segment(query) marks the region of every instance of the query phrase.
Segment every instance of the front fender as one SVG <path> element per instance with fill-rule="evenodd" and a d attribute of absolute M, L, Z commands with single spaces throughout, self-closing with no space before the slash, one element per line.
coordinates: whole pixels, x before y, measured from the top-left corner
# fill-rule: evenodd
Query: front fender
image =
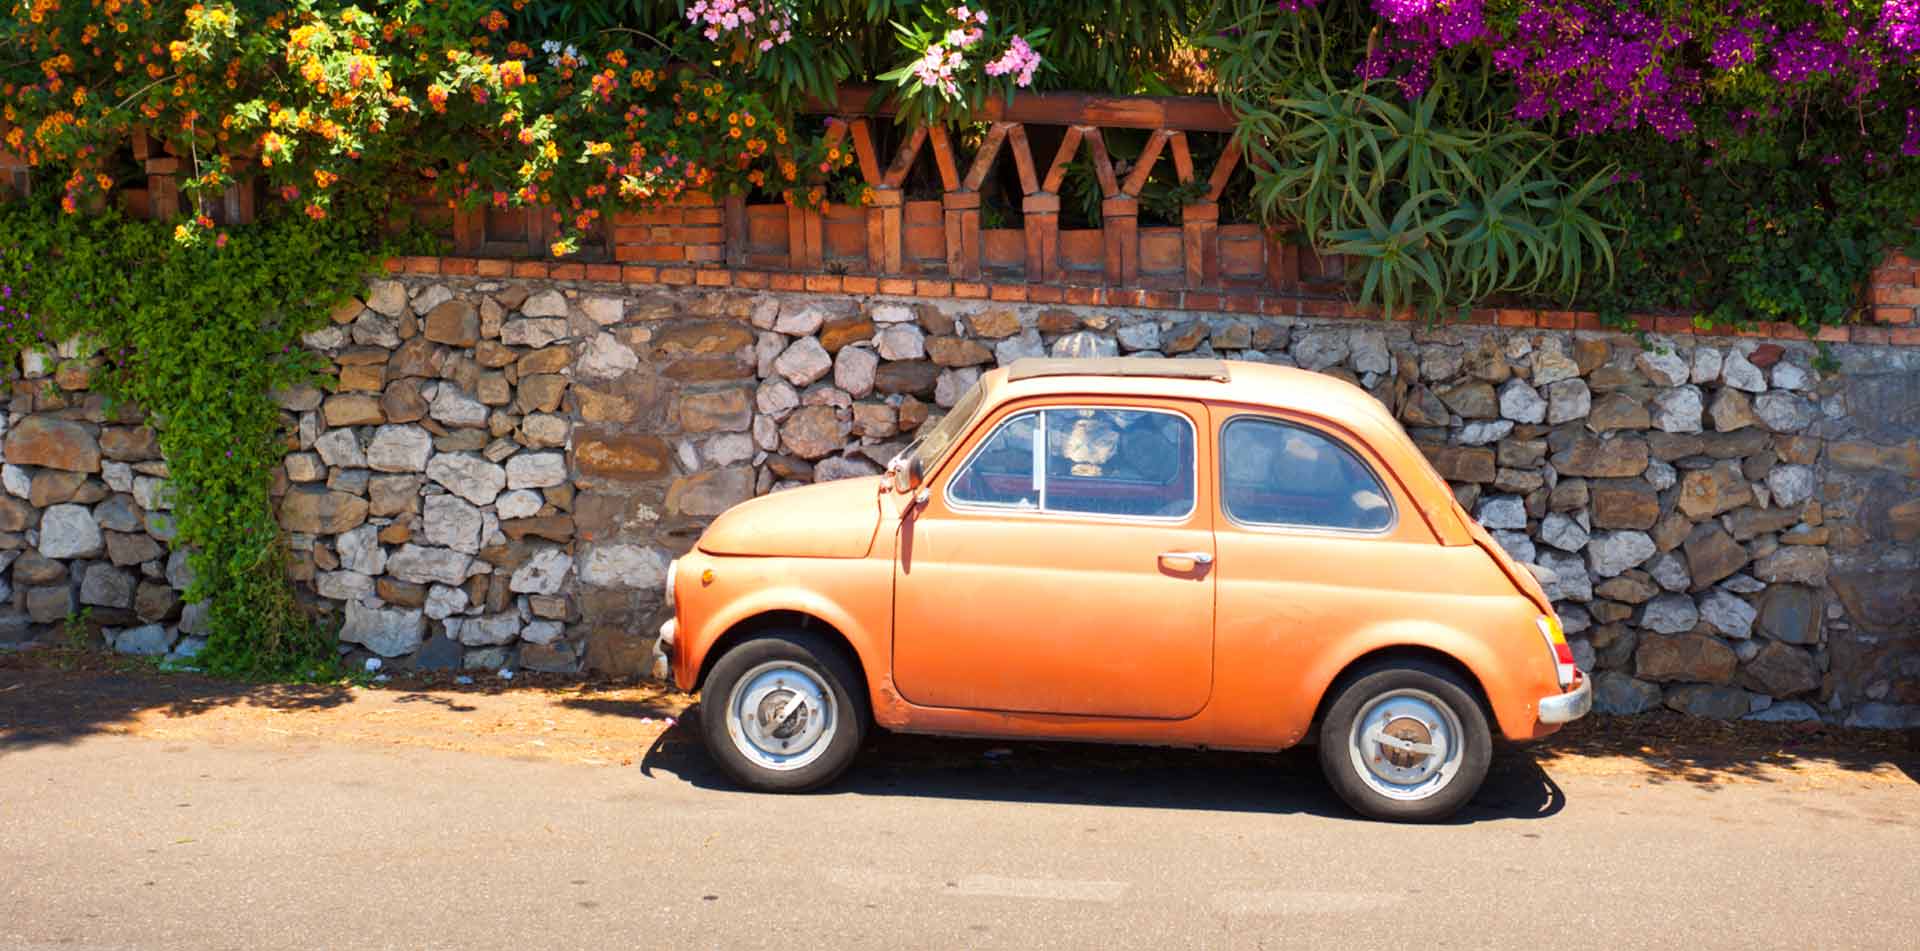
<path fill-rule="evenodd" d="M 809 616 L 837 631 L 847 642 L 868 677 L 870 691 L 877 690 L 887 670 L 885 624 L 890 606 L 890 566 L 881 561 L 876 578 L 872 561 L 695 556 L 701 564 L 683 567 L 682 593 L 679 609 L 680 637 L 684 639 L 683 665 L 675 670 L 675 682 L 684 690 L 695 689 L 715 644 L 731 630 L 759 616 L 786 611 Z M 707 569 L 713 569 L 713 582 L 703 585 L 697 578 Z"/>

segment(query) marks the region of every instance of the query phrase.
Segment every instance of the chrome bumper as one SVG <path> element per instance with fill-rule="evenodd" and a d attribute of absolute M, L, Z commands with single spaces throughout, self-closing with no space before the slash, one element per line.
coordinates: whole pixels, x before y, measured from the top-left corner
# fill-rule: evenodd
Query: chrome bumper
<path fill-rule="evenodd" d="M 1561 724 L 1584 717 L 1592 709 L 1592 682 L 1590 677 L 1581 673 L 1573 691 L 1542 698 L 1538 705 L 1540 722 L 1548 724 Z"/>
<path fill-rule="evenodd" d="M 657 679 L 671 682 L 673 678 L 672 660 L 673 648 L 677 634 L 677 619 L 669 619 L 659 627 L 658 637 L 653 647 L 652 664 L 652 675 Z"/>

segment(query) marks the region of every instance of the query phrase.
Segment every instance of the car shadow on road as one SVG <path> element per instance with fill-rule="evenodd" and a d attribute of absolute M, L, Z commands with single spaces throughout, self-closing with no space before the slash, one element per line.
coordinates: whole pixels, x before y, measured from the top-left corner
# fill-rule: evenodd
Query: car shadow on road
<path fill-rule="evenodd" d="M 1052 742 L 1020 742 L 883 734 L 871 738 L 847 774 L 817 794 L 1309 815 L 1345 819 L 1356 818 L 1322 779 L 1315 750 L 1300 748 L 1275 754 L 1147 748 Z M 1565 795 L 1526 747 L 1502 747 L 1479 794 L 1450 821 L 1461 825 L 1498 819 L 1534 819 L 1552 816 L 1566 806 Z M 699 788 L 730 792 L 741 790 L 707 755 L 697 733 L 697 707 L 657 739 L 639 764 L 644 773 L 665 772 Z"/>

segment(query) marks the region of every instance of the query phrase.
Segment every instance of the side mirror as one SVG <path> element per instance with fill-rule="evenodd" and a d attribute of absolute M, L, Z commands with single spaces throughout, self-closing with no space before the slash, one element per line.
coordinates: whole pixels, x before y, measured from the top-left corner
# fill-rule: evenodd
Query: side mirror
<path fill-rule="evenodd" d="M 889 462 L 888 471 L 892 477 L 894 488 L 901 493 L 910 493 L 919 487 L 925 476 L 918 455 L 911 453 L 903 453 Z"/>

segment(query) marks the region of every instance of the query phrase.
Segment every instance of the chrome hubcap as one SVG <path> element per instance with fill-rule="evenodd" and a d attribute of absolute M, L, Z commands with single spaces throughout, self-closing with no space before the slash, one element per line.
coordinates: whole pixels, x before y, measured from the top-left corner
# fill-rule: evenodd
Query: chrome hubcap
<path fill-rule="evenodd" d="M 1434 694 L 1414 689 L 1393 690 L 1373 699 L 1355 720 L 1348 747 L 1357 773 L 1374 791 L 1396 800 L 1418 800 L 1432 796 L 1448 785 L 1458 770 L 1464 753 L 1462 728 L 1455 712 Z"/>
<path fill-rule="evenodd" d="M 829 746 L 838 721 L 837 702 L 830 688 L 813 672 L 790 661 L 772 661 L 750 669 L 735 685 L 727 701 L 726 716 L 727 729 L 737 749 L 752 762 L 764 768 L 783 771 L 799 769 L 816 760 Z"/>

